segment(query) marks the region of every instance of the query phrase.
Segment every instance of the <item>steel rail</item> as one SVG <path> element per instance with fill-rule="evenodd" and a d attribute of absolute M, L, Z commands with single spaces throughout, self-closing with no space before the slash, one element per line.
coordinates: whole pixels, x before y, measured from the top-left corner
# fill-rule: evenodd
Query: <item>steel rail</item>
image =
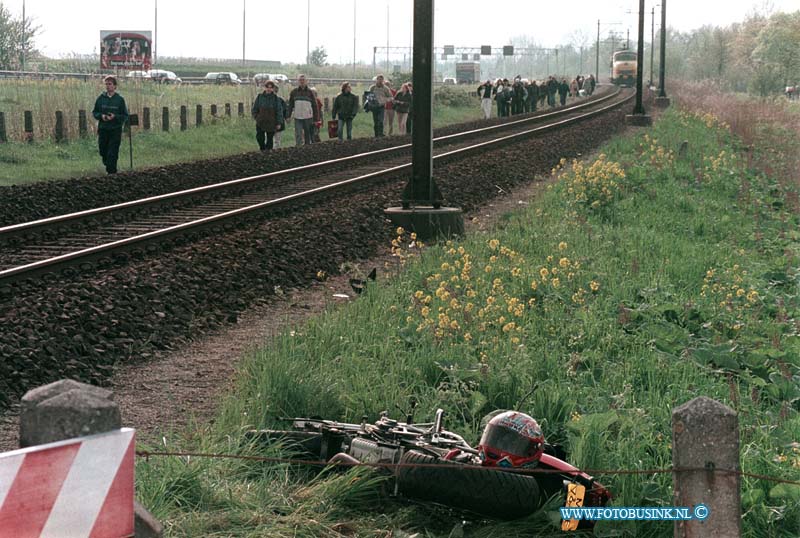
<path fill-rule="evenodd" d="M 138 209 L 214 192 L 300 173 L 307 173 L 337 165 L 347 165 L 352 163 L 411 150 L 411 143 L 373 151 L 277 171 L 169 193 L 52 217 L 0 227 L 0 245 L 18 236 L 63 224 L 98 217 L 117 212 Z M 487 127 L 439 137 L 434 139 L 435 143 L 448 143 L 482 134 L 491 133 L 496 130 L 503 130 L 527 123 L 539 122 L 550 118 L 564 115 L 588 107 L 592 107 L 615 97 L 620 93 L 619 87 L 614 93 L 574 106 L 518 120 Z"/>
<path fill-rule="evenodd" d="M 190 230 L 197 231 L 254 212 L 274 208 L 295 200 L 307 198 L 351 185 L 389 176 L 412 168 L 411 162 L 308 190 L 195 220 L 120 240 L 0 271 L 0 286 L 71 265 L 77 260 L 97 258 L 105 254 L 128 250 L 155 240 L 161 240 L 180 235 Z M 560 121 L 473 145 L 435 156 L 433 161 L 441 163 L 453 158 L 487 150 L 501 144 L 551 130 L 596 116 L 620 106 L 634 97 L 633 94 L 620 100 L 593 111 Z"/>

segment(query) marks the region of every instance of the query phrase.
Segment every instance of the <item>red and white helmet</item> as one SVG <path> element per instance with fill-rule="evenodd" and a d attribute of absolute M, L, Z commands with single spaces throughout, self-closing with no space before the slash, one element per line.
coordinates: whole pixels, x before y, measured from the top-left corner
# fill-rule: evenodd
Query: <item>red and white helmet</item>
<path fill-rule="evenodd" d="M 514 467 L 532 466 L 537 464 L 542 455 L 545 441 L 542 431 L 536 420 L 526 414 L 514 411 L 506 411 L 494 417 L 489 421 L 484 430 L 478 446 L 479 456 L 484 466 Z"/>

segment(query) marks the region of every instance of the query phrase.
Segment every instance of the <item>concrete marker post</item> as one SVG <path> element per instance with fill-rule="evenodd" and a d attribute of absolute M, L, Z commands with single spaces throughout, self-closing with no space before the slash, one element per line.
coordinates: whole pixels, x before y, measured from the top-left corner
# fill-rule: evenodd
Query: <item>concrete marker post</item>
<path fill-rule="evenodd" d="M 112 400 L 113 392 L 104 389 L 70 380 L 62 380 L 31 390 L 22 397 L 19 427 L 19 443 L 22 448 L 101 433 L 121 428 L 121 416 L 118 405 Z M 163 526 L 140 504 L 134 501 L 134 522 L 136 538 L 159 538 L 163 536 Z"/>
<path fill-rule="evenodd" d="M 738 417 L 733 409 L 707 397 L 699 397 L 673 409 L 672 415 L 673 467 L 679 470 L 683 468 L 699 468 L 707 470 L 673 473 L 674 505 L 693 509 L 702 503 L 707 509 L 707 518 L 674 522 L 674 538 L 698 538 L 710 536 L 732 538 L 741 536 L 741 524 L 740 475 L 714 472 L 718 470 L 739 471 L 739 440 Z"/>

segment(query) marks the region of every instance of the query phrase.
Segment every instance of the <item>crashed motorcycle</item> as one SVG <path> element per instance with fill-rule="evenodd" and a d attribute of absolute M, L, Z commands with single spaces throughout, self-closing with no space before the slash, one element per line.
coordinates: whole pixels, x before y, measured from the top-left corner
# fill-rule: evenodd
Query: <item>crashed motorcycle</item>
<path fill-rule="evenodd" d="M 532 514 L 547 500 L 559 495 L 568 507 L 603 506 L 612 498 L 610 492 L 591 477 L 562 459 L 566 456 L 560 447 L 546 443 L 537 422 L 527 415 L 513 411 L 500 413 L 488 421 L 477 448 L 473 448 L 459 435 L 444 428 L 444 410 L 437 409 L 433 423 L 413 423 L 413 406 L 404 423 L 393 419 L 384 412 L 376 422 L 355 424 L 312 418 L 282 419 L 292 422 L 292 430 L 259 430 L 248 432 L 249 439 L 272 445 L 277 443 L 299 456 L 333 464 L 386 466 L 384 471 L 393 473 L 394 492 L 413 499 L 429 501 L 499 519 L 518 519 Z M 564 530 L 591 527 L 590 521 L 564 521 Z"/>

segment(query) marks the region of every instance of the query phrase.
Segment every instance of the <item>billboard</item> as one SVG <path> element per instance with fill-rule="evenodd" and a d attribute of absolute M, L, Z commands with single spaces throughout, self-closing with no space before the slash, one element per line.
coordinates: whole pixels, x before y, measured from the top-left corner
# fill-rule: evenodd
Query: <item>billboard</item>
<path fill-rule="evenodd" d="M 101 69 L 129 69 L 150 70 L 152 60 L 152 32 L 148 31 L 100 31 L 101 43 Z"/>

